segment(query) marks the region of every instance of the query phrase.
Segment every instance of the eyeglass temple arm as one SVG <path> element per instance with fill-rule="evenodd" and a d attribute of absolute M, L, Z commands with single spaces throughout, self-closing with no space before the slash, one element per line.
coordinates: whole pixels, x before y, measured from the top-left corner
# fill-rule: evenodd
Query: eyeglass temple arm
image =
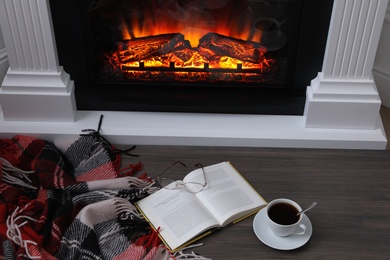
<path fill-rule="evenodd" d="M 207 186 L 207 180 L 204 168 L 202 164 L 200 163 L 195 164 L 196 167 L 200 167 L 201 168 L 203 173 L 204 179 L 205 182 L 204 187 Z"/>
<path fill-rule="evenodd" d="M 172 164 L 158 175 L 157 178 L 159 177 L 167 171 L 177 164 L 180 164 L 185 167 L 187 166 L 183 163 L 179 161 L 177 161 Z"/>

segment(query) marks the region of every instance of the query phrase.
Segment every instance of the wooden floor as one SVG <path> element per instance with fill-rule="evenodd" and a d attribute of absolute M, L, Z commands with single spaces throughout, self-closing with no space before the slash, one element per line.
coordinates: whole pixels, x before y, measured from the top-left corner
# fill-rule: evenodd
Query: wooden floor
<path fill-rule="evenodd" d="M 320 204 L 310 212 L 310 218 L 314 227 L 313 235 L 308 244 L 299 249 L 287 252 L 272 249 L 264 245 L 254 234 L 252 225 L 253 217 L 224 230 L 203 239 L 204 246 L 193 250 L 199 254 L 216 259 L 289 259 L 293 258 L 308 259 L 365 259 L 370 258 L 381 259 L 390 255 L 390 200 L 390 156 L 389 151 L 312 149 L 250 148 L 228 147 L 139 146 L 132 152 L 140 157 L 122 156 L 122 167 L 141 162 L 144 166 L 143 171 L 153 178 L 174 161 L 180 160 L 190 166 L 197 162 L 207 165 L 229 160 L 264 197 L 268 201 L 274 198 L 283 197 L 291 198 L 306 206 L 315 200 Z M 388 139 L 390 139 L 390 108 L 382 107 L 380 113 Z M 172 171 L 171 176 L 178 179 L 183 178 Z M 129 147 L 117 146 L 122 149 Z M 390 150 L 389 144 L 386 150 Z"/>
<path fill-rule="evenodd" d="M 140 157 L 123 156 L 123 167 L 140 162 L 144 165 L 143 172 L 154 178 L 173 162 L 179 160 L 185 163 L 190 171 L 198 161 L 205 165 L 209 165 L 229 160 L 267 201 L 281 197 L 291 198 L 305 207 L 316 200 L 318 204 L 308 215 L 313 226 L 313 234 L 307 244 L 298 249 L 290 251 L 279 251 L 265 245 L 255 235 L 253 229 L 253 216 L 219 232 L 210 235 L 200 240 L 204 245 L 192 251 L 215 260 L 270 259 L 389 259 L 390 253 L 390 151 L 386 150 L 300 149 L 219 147 L 153 146 L 138 146 L 133 152 Z M 182 179 L 183 175 L 174 170 L 165 173 L 174 179 Z"/>
<path fill-rule="evenodd" d="M 383 124 L 385 129 L 386 135 L 388 140 L 390 140 L 390 108 L 383 106 L 382 105 L 380 112 Z M 390 145 L 388 142 L 387 146 L 387 150 L 390 150 Z"/>

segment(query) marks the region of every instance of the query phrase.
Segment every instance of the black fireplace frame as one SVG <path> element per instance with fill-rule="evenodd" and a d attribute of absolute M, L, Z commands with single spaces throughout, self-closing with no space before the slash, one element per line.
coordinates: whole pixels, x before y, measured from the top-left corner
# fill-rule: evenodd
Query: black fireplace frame
<path fill-rule="evenodd" d="M 306 89 L 312 79 L 321 71 L 332 8 L 333 0 L 314 1 L 310 0 L 300 0 L 301 9 L 300 30 L 297 34 L 297 41 L 294 64 L 290 79 L 285 86 L 240 87 L 240 96 L 236 91 L 237 87 L 227 85 L 223 87 L 223 96 L 221 92 L 221 86 L 212 84 L 195 85 L 181 84 L 172 84 L 160 82 L 130 85 L 119 82 L 98 82 L 95 77 L 94 58 L 90 50 L 89 27 L 85 12 L 87 8 L 87 1 L 73 0 L 62 1 L 54 0 L 49 0 L 50 4 L 59 60 L 60 64 L 75 82 L 75 90 L 77 110 L 132 111 L 176 112 L 226 113 L 247 114 L 290 115 L 303 115 L 306 98 Z"/>

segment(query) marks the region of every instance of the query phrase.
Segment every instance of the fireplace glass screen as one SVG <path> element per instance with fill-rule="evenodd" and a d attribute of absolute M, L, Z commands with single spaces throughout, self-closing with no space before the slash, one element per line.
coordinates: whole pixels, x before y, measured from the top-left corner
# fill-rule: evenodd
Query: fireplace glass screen
<path fill-rule="evenodd" d="M 223 88 L 226 84 L 238 86 L 285 85 L 287 77 L 291 47 L 288 44 L 294 44 L 293 27 L 297 14 L 296 1 L 292 0 L 275 1 L 259 0 L 149 0 L 140 1 L 136 0 L 118 1 L 96 0 L 90 3 L 88 16 L 90 21 L 92 39 L 91 44 L 95 54 L 96 64 L 96 76 L 98 81 L 108 81 L 138 83 L 164 83 L 185 85 L 218 84 Z"/>

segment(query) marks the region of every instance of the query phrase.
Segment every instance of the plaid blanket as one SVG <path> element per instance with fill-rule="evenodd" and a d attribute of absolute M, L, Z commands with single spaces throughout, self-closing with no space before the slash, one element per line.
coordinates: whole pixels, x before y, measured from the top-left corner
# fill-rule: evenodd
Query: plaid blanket
<path fill-rule="evenodd" d="M 192 253 L 179 252 L 173 255 L 164 248 L 158 236 L 138 212 L 134 205 L 136 201 L 156 191 L 155 182 L 144 174 L 138 178 L 132 175 L 142 169 L 142 163 L 128 166 L 125 171 L 120 169 L 120 156 L 113 147 L 98 136 L 87 134 L 79 138 L 63 153 L 51 142 L 31 137 L 18 135 L 11 139 L 0 139 L 0 259 L 140 259 L 207 259 Z"/>

